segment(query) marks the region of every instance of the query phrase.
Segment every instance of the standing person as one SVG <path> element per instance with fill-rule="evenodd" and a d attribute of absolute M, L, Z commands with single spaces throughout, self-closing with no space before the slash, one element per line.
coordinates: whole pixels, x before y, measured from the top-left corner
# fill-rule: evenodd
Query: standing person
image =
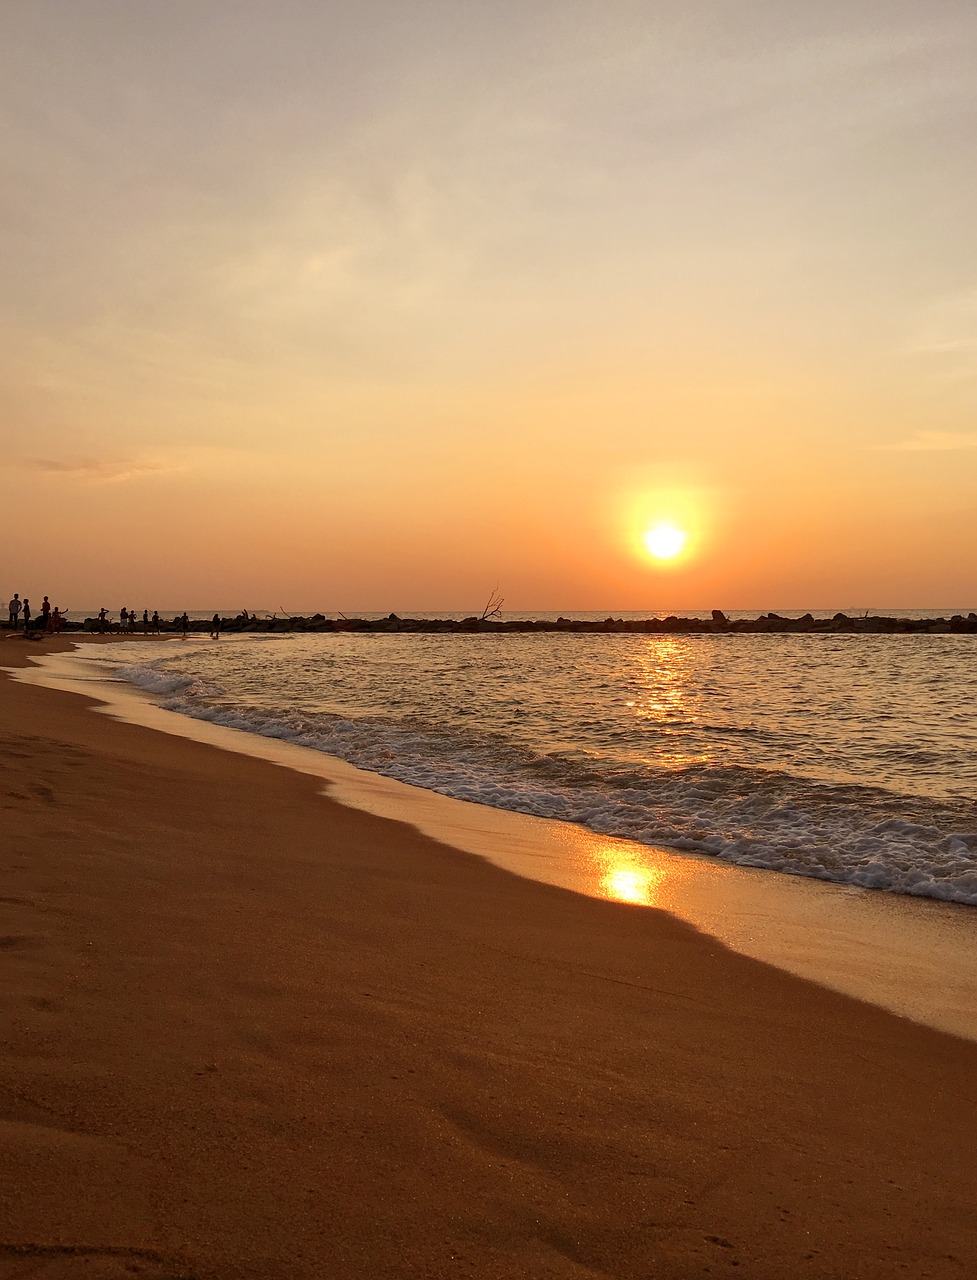
<path fill-rule="evenodd" d="M 26 633 L 30 628 L 31 616 L 31 611 L 29 599 L 25 597 L 23 601 L 23 609 L 24 627 Z"/>
<path fill-rule="evenodd" d="M 179 620 L 182 630 L 183 638 L 186 639 L 189 625 L 189 619 L 187 614 L 185 611 Z"/>
<path fill-rule="evenodd" d="M 9 603 L 9 624 L 13 629 L 17 629 L 18 625 L 19 617 L 22 607 L 22 603 L 17 592 L 13 596 Z"/>
<path fill-rule="evenodd" d="M 123 606 L 120 611 L 120 630 L 124 631 L 127 630 L 129 615 L 127 608 Z"/>
<path fill-rule="evenodd" d="M 160 634 L 160 618 L 157 610 L 154 610 L 151 621 L 152 625 L 152 629 L 155 634 Z"/>
<path fill-rule="evenodd" d="M 49 597 L 45 595 L 42 602 L 41 609 L 41 626 L 43 630 L 50 631 L 50 616 L 51 606 L 49 601 Z"/>
<path fill-rule="evenodd" d="M 143 633 L 147 633 L 149 630 L 149 619 L 148 610 L 144 608 L 142 618 L 142 627 Z"/>
<path fill-rule="evenodd" d="M 107 615 L 107 609 L 103 607 L 99 609 L 98 618 L 98 627 L 99 633 L 104 633 L 106 629 Z"/>
<path fill-rule="evenodd" d="M 213 615 L 211 627 L 211 638 L 220 639 L 221 629 L 221 618 L 218 612 Z"/>

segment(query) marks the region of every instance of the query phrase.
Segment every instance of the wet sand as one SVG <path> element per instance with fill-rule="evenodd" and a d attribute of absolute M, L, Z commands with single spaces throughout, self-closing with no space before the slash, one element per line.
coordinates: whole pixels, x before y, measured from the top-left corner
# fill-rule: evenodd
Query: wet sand
<path fill-rule="evenodd" d="M 659 910 L 595 900 L 522 879 L 389 820 L 324 799 L 319 781 L 259 760 L 95 715 L 84 698 L 0 678 L 0 959 L 0 1277 L 179 1277 L 680 1277 L 733 1273 L 753 1277 L 967 1276 L 977 1270 L 977 1216 L 973 1209 L 977 1047 L 739 955 Z M 0 664 L 11 666 L 35 646 L 0 641 Z"/>

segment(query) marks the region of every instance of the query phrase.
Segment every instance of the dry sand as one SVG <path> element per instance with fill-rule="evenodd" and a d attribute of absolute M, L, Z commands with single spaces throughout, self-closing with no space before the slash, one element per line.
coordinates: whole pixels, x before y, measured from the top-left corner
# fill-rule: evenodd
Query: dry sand
<path fill-rule="evenodd" d="M 735 954 L 660 911 L 597 901 L 512 876 L 396 824 L 325 800 L 315 780 L 251 758 L 93 715 L 83 697 L 0 680 L 0 960 L 0 1277 L 300 1280 L 307 1277 L 840 1277 L 965 1277 L 977 1273 L 977 1211 L 974 1206 L 977 1044 L 932 1031 Z M 9 667 L 34 647 L 7 640 L 0 661 Z"/>

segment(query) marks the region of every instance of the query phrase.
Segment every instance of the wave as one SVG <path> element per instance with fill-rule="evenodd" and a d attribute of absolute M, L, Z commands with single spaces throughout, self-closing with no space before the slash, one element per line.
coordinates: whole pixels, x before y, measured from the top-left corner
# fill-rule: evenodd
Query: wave
<path fill-rule="evenodd" d="M 536 753 L 485 727 L 449 728 L 414 717 L 360 716 L 249 707 L 229 703 L 221 690 L 190 677 L 163 671 L 151 664 L 116 668 L 116 674 L 152 695 L 169 711 L 309 748 L 343 759 L 354 766 L 448 796 L 507 810 L 580 824 L 601 834 L 713 856 L 730 863 L 891 892 L 977 905 L 977 807 L 963 800 L 958 811 L 944 803 L 867 786 L 821 784 L 782 770 L 694 763 L 670 768 L 652 759 L 640 767 L 579 750 Z"/>

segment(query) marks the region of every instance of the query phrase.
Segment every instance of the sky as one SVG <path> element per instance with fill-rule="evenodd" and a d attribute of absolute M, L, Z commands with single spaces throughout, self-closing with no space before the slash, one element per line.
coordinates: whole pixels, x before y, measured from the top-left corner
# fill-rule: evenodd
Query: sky
<path fill-rule="evenodd" d="M 971 0 L 519 0 L 0 0 L 0 504 L 0 593 L 48 594 L 63 607 L 333 611 L 480 611 L 494 590 L 516 611 L 977 607 L 977 8 Z M 687 534 L 682 553 L 665 562 L 649 554 L 642 535 L 663 521 Z"/>

